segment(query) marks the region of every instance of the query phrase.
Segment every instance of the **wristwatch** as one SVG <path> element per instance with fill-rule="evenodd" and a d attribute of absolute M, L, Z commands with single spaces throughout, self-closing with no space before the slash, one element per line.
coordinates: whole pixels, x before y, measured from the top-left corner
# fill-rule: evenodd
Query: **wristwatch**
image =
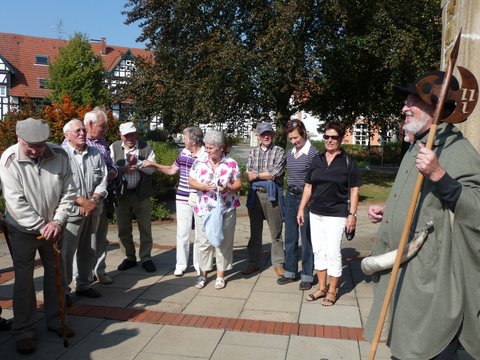
<path fill-rule="evenodd" d="M 259 178 L 259 172 L 256 172 L 255 174 L 256 176 L 257 181 Z"/>
<path fill-rule="evenodd" d="M 357 217 L 357 213 L 355 212 L 353 212 L 353 213 L 349 211 L 348 214 L 349 215 L 351 215 L 355 217 L 356 218 Z"/>

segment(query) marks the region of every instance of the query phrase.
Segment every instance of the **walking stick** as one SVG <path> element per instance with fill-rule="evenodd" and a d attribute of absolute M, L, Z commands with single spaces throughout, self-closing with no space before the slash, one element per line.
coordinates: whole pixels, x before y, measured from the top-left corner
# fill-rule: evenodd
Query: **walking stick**
<path fill-rule="evenodd" d="M 67 334 L 68 334 L 66 323 L 66 317 L 64 303 L 64 294 L 62 286 L 61 278 L 60 265 L 60 251 L 57 242 L 51 241 L 54 258 L 55 282 L 57 293 L 58 306 L 59 306 L 60 319 L 62 331 L 64 347 L 68 347 L 68 338 Z M 40 240 L 45 240 L 44 236 L 38 236 L 37 239 Z"/>
<path fill-rule="evenodd" d="M 453 114 L 441 121 L 452 123 L 460 122 L 465 120 L 468 114 L 472 112 L 478 99 L 478 85 L 474 76 L 467 69 L 458 67 L 462 77 L 462 88 L 454 94 L 448 94 L 449 90 L 450 82 L 458 55 L 461 35 L 461 30 L 450 53 L 447 70 L 444 77 L 433 118 L 433 122 L 430 129 L 426 145 L 426 149 L 431 149 L 435 138 L 437 128 L 444 106 L 447 96 L 456 100 L 457 106 Z M 407 242 L 421 188 L 423 183 L 424 178 L 423 174 L 419 172 L 408 211 L 406 222 L 403 230 L 384 299 L 373 340 L 370 349 L 369 360 L 374 360 L 378 345 L 397 278 L 401 261 Z M 431 105 L 431 99 L 430 94 L 422 93 L 419 88 L 420 84 L 416 84 L 420 94 L 420 98 Z M 473 90 L 465 87 L 465 83 L 469 84 Z M 461 103 L 463 107 L 458 106 Z"/>

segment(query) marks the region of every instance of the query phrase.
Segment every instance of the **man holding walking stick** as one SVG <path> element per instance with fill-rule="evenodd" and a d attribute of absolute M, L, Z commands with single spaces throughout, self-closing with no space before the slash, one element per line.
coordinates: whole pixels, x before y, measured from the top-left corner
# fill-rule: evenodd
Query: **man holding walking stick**
<path fill-rule="evenodd" d="M 433 229 L 428 233 L 426 241 L 415 256 L 401 266 L 396 287 L 383 329 L 382 337 L 390 348 L 394 359 L 458 359 L 457 351 L 461 345 L 476 359 L 480 359 L 480 343 L 478 339 L 480 324 L 478 316 L 480 309 L 480 277 L 478 271 L 480 267 L 480 218 L 477 213 L 480 206 L 480 156 L 470 143 L 454 125 L 448 123 L 447 119 L 468 105 L 469 98 L 460 96 L 458 80 L 452 75 L 444 109 L 440 116 L 443 121 L 436 130 L 436 136 L 431 151 L 425 144 L 432 124 L 439 95 L 435 90 L 442 84 L 445 72 L 435 71 L 422 75 L 414 85 L 396 88 L 398 92 L 407 97 L 401 112 L 406 118 L 402 129 L 414 138 L 403 159 L 385 207 L 372 205 L 367 212 L 372 223 L 382 222 L 371 254 L 376 256 L 397 249 L 405 222 L 404 214 L 408 213 L 410 198 L 419 171 L 425 177 L 409 234 L 409 240 L 429 221 L 433 221 Z M 365 338 L 372 340 L 390 275 L 388 270 L 374 273 L 375 288 L 373 305 L 366 325 Z M 425 97 L 426 88 L 431 89 L 430 96 Z M 472 90 L 476 94 L 477 88 Z"/>
<path fill-rule="evenodd" d="M 0 175 L 6 206 L 6 221 L 9 232 L 12 258 L 15 271 L 15 279 L 13 299 L 13 307 L 14 317 L 12 327 L 12 333 L 16 341 L 16 350 L 21 354 L 28 354 L 35 351 L 35 342 L 38 317 L 33 276 L 35 256 L 38 249 L 44 269 L 43 287 L 44 291 L 45 317 L 48 330 L 63 335 L 60 323 L 60 313 L 65 310 L 58 307 L 55 279 L 54 255 L 51 243 L 60 241 L 62 236 L 62 228 L 66 221 L 75 199 L 76 193 L 68 156 L 61 147 L 47 142 L 50 132 L 48 124 L 42 120 L 29 119 L 16 122 L 16 133 L 19 141 L 7 149 L 2 155 L 0 161 Z M 74 332 L 67 328 L 67 335 L 72 336 Z"/>

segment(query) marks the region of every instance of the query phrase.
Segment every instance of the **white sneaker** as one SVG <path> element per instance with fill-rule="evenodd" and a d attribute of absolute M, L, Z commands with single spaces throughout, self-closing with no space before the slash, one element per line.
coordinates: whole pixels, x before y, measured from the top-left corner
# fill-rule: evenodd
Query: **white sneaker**
<path fill-rule="evenodd" d="M 174 274 L 176 276 L 180 277 L 184 275 L 184 271 L 180 269 L 175 269 Z"/>

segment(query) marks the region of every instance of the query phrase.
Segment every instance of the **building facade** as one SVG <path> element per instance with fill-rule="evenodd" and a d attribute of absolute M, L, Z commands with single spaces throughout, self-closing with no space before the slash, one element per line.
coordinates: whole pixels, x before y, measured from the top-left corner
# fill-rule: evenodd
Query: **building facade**
<path fill-rule="evenodd" d="M 49 65 L 57 59 L 60 49 L 68 44 L 68 40 L 55 39 L 38 37 L 7 33 L 0 33 L 0 119 L 3 120 L 5 114 L 18 108 L 22 103 L 22 99 L 27 97 L 32 101 L 41 104 L 46 103 L 46 98 L 51 92 L 46 87 L 49 76 Z M 108 45 L 103 37 L 100 41 L 90 41 L 93 52 L 101 57 L 104 65 L 107 85 L 111 92 L 115 95 L 116 87 L 133 73 L 135 56 L 151 57 L 151 52 L 143 49 Z M 129 104 L 112 104 L 112 110 L 116 116 L 121 117 Z"/>

